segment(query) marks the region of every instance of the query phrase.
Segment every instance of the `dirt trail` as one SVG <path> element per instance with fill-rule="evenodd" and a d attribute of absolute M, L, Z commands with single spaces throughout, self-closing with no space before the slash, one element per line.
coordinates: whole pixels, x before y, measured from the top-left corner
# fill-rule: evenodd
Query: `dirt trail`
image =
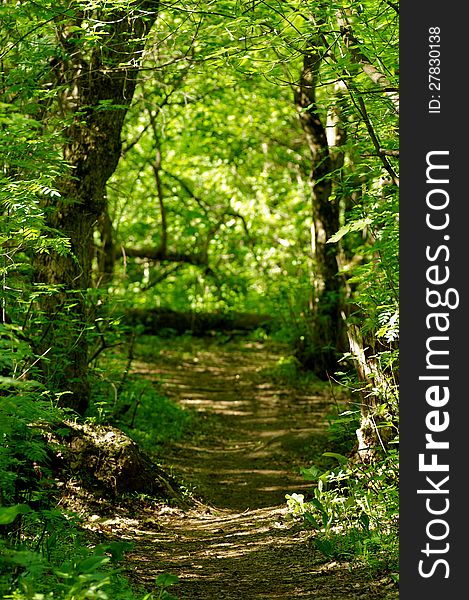
<path fill-rule="evenodd" d="M 311 464 L 313 455 L 324 450 L 324 415 L 331 410 L 332 398 L 328 392 L 312 395 L 269 382 L 262 370 L 275 365 L 282 348 L 244 341 L 223 345 L 195 339 L 183 354 L 175 342 L 169 342 L 156 361 L 148 362 L 142 356 L 134 365 L 134 371 L 160 382 L 166 394 L 179 404 L 196 410 L 203 424 L 202 430 L 192 437 L 168 446 L 162 460 L 194 487 L 194 491 L 202 500 L 201 505 L 188 511 L 162 506 L 157 514 L 143 515 L 119 534 L 134 541 L 134 551 L 128 556 L 134 580 L 148 586 L 160 572 L 168 572 L 179 576 L 180 582 L 170 590 L 180 599 L 211 600 L 289 599 L 304 598 L 343 600 L 398 598 L 398 593 L 388 580 L 372 581 L 361 571 L 349 569 L 346 563 L 329 562 L 311 543 L 311 534 L 287 517 L 285 493 L 302 492 L 310 489 L 299 473 L 299 467 Z"/>

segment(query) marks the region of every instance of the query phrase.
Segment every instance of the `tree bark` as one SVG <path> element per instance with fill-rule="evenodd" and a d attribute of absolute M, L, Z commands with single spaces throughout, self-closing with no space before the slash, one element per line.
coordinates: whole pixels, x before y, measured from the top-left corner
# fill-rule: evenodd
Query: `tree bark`
<path fill-rule="evenodd" d="M 359 381 L 363 386 L 360 392 L 360 426 L 356 431 L 357 443 L 356 452 L 354 458 L 363 463 L 369 464 L 386 452 L 386 448 L 393 436 L 393 431 L 389 424 L 392 419 L 390 414 L 384 414 L 382 409 L 383 397 L 389 385 L 389 378 L 382 370 L 376 357 L 376 350 L 374 346 L 375 337 L 371 335 L 369 340 L 365 341 L 359 327 L 353 324 L 349 324 L 347 330 L 350 348 L 354 360 Z"/>
<path fill-rule="evenodd" d="M 41 354 L 50 349 L 42 364 L 47 384 L 56 392 L 68 391 L 61 403 L 82 414 L 86 411 L 89 399 L 88 368 L 88 330 L 94 319 L 87 298 L 87 291 L 92 287 L 92 263 L 94 256 L 94 232 L 107 211 L 105 188 L 109 178 L 116 169 L 121 153 L 121 132 L 125 116 L 134 94 L 138 72 L 146 37 L 157 16 L 158 1 L 131 3 L 129 9 L 103 14 L 98 11 L 92 15 L 95 21 L 103 23 L 103 42 L 88 46 L 86 41 L 77 42 L 77 28 L 80 28 L 86 15 L 77 13 L 75 19 L 57 28 L 57 36 L 61 53 L 65 57 L 54 69 L 57 88 L 62 90 L 59 99 L 59 105 L 65 119 L 69 121 L 63 151 L 64 157 L 71 168 L 70 175 L 61 179 L 56 185 L 62 197 L 58 201 L 47 206 L 48 224 L 70 239 L 71 252 L 64 256 L 54 252 L 38 255 L 34 262 L 36 283 L 56 288 L 57 292 L 43 296 L 41 307 L 44 317 L 44 323 L 37 341 L 37 351 Z"/>
<path fill-rule="evenodd" d="M 321 46 L 318 39 L 318 47 L 312 42 L 304 58 L 299 84 L 294 93 L 295 103 L 301 125 L 305 134 L 311 155 L 310 189 L 313 225 L 311 233 L 314 276 L 311 318 L 312 323 L 307 364 L 318 376 L 323 377 L 335 369 L 340 342 L 343 336 L 343 324 L 341 314 L 341 299 L 336 246 L 332 244 L 327 244 L 327 240 L 339 229 L 339 207 L 337 202 L 331 201 L 333 164 L 331 158 L 325 128 L 320 115 L 316 101 L 316 91 L 321 60 Z"/>

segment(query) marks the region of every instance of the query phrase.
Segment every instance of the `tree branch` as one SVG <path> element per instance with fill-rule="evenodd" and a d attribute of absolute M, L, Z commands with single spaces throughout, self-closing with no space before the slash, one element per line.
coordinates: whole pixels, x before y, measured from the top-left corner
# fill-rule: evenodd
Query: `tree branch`
<path fill-rule="evenodd" d="M 206 217 L 208 218 L 209 214 L 208 208 L 204 204 L 201 198 L 196 195 L 185 181 L 181 178 L 163 169 L 162 170 L 165 174 L 176 181 L 182 188 L 198 205 Z"/>
<path fill-rule="evenodd" d="M 362 98 L 358 95 L 357 100 L 359 106 L 357 107 L 362 117 L 376 151 L 385 169 L 389 174 L 393 183 L 397 186 L 399 186 L 399 178 L 387 158 L 385 152 L 383 152 L 381 146 L 367 112 L 366 106 Z M 355 102 L 352 95 L 352 101 Z"/>
<path fill-rule="evenodd" d="M 172 274 L 176 273 L 179 270 L 183 267 L 183 263 L 178 263 L 169 267 L 159 274 L 140 289 L 143 293 L 154 287 L 163 281 Z"/>
<path fill-rule="evenodd" d="M 155 116 L 149 108 L 148 110 L 151 127 L 153 132 L 155 148 L 155 158 L 151 165 L 154 175 L 156 184 L 157 196 L 160 210 L 161 224 L 161 238 L 160 245 L 162 254 L 166 253 L 167 245 L 167 222 L 166 211 L 164 203 L 164 199 L 163 190 L 160 173 L 161 167 L 161 151 L 157 129 Z"/>
<path fill-rule="evenodd" d="M 370 78 L 372 82 L 376 84 L 381 88 L 392 103 L 397 113 L 399 113 L 399 94 L 397 88 L 392 85 L 388 78 L 375 67 L 360 48 L 362 45 L 354 35 L 352 31 L 351 26 L 343 14 L 337 13 L 337 18 L 341 34 L 346 47 L 354 61 L 361 66 L 364 73 Z"/>
<path fill-rule="evenodd" d="M 390 156 L 395 158 L 399 158 L 400 154 L 399 150 L 392 150 L 381 148 L 380 147 L 379 152 L 380 154 L 386 156 Z"/>
<path fill-rule="evenodd" d="M 176 262 L 190 264 L 196 266 L 209 267 L 206 258 L 203 253 L 193 254 L 189 254 L 182 252 L 171 251 L 167 250 L 163 252 L 161 247 L 153 248 L 132 248 L 121 246 L 117 246 L 115 249 L 115 254 L 116 258 L 122 258 L 124 253 L 125 257 L 146 259 L 157 262 Z"/>

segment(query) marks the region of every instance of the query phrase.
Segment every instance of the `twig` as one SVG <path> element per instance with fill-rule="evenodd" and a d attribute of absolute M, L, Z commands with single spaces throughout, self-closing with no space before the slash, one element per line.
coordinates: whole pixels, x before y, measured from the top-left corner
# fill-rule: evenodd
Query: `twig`
<path fill-rule="evenodd" d="M 123 375 L 116 392 L 117 399 L 121 393 L 128 378 L 128 377 L 134 357 L 134 351 L 136 336 L 135 330 L 132 330 L 126 367 L 125 367 Z"/>
<path fill-rule="evenodd" d="M 50 347 L 30 365 L 18 378 L 19 379 L 23 379 L 26 374 L 30 371 L 32 367 L 40 361 L 52 348 Z"/>

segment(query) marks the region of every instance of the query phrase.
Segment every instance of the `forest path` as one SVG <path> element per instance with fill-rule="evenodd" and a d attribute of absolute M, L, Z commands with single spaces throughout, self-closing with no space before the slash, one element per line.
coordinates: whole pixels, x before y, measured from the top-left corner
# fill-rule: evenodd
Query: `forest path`
<path fill-rule="evenodd" d="M 325 415 L 331 411 L 334 400 L 325 386 L 319 386 L 320 392 L 314 394 L 298 387 L 275 383 L 264 370 L 274 366 L 285 351 L 283 346 L 244 340 L 232 341 L 221 345 L 219 341 L 193 338 L 181 349 L 180 340 L 169 340 L 156 359 L 137 353 L 133 371 L 159 383 L 167 396 L 180 405 L 195 410 L 202 427 L 178 442 L 168 444 L 158 458 L 193 487 L 197 497 L 203 499 L 199 505 L 185 511 L 172 507 L 161 507 L 156 513 L 141 515 L 124 537 L 130 538 L 135 547 L 128 556 L 129 575 L 148 589 L 159 573 L 165 572 L 177 575 L 181 581 L 170 590 L 180 599 L 207 600 L 295 599 L 302 598 L 345 600 L 398 598 L 397 591 L 389 586 L 389 580 L 371 581 L 361 570 L 350 570 L 348 564 L 328 560 L 316 550 L 310 540 L 312 534 L 287 517 L 285 494 L 311 489 L 299 473 L 300 466 L 309 466 L 325 449 Z"/>

